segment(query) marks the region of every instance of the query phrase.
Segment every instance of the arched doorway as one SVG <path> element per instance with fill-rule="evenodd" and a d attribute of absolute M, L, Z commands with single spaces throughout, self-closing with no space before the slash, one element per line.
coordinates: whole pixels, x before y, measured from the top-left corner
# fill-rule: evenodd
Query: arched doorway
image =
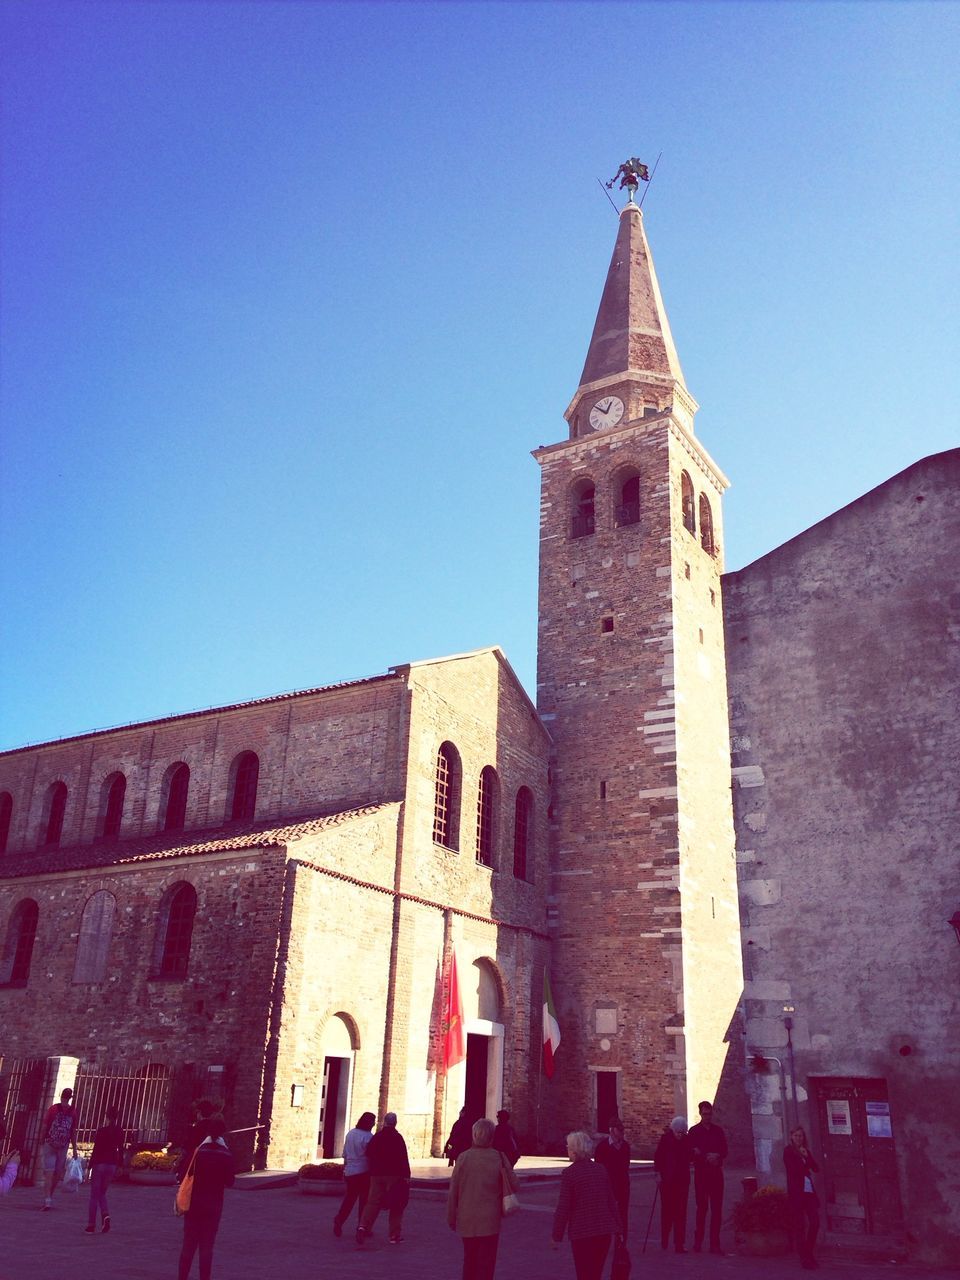
<path fill-rule="evenodd" d="M 324 1029 L 321 1044 L 323 1068 L 318 1125 L 317 1154 L 326 1160 L 341 1155 L 346 1132 L 352 1083 L 354 1052 L 356 1048 L 353 1030 L 346 1015 L 339 1013 L 329 1019 Z"/>

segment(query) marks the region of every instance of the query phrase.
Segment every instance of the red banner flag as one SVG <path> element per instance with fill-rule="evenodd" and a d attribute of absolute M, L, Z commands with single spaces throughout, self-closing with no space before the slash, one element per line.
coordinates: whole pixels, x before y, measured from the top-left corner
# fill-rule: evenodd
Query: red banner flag
<path fill-rule="evenodd" d="M 446 986 L 442 1023 L 442 1048 L 441 1069 L 444 1074 L 452 1067 L 466 1058 L 466 1041 L 464 1027 L 464 1012 L 458 977 L 455 951 L 451 951 L 448 978 Z"/>

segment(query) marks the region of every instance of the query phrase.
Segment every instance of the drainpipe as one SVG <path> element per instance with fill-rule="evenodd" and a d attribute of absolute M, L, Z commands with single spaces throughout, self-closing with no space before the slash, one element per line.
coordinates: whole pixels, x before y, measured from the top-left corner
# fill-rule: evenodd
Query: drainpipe
<path fill-rule="evenodd" d="M 793 1128 L 799 1127 L 798 1099 L 797 1094 L 797 1082 L 794 1053 L 792 1038 L 793 1021 L 790 1016 L 786 1016 L 783 1021 L 787 1034 L 787 1041 L 790 1066 L 792 1104 L 793 1114 Z"/>

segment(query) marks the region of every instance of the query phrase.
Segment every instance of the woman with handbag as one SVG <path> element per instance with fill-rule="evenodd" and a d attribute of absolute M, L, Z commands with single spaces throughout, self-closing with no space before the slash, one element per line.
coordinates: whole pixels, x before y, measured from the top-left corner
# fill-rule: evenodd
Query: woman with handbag
<path fill-rule="evenodd" d="M 505 1212 L 504 1200 L 515 1196 L 519 1185 L 509 1161 L 492 1146 L 495 1126 L 491 1120 L 483 1118 L 475 1122 L 472 1128 L 473 1145 L 458 1156 L 452 1177 L 447 1204 L 447 1224 L 461 1235 L 463 1246 L 462 1280 L 492 1280 L 496 1263 L 501 1222 Z"/>
<path fill-rule="evenodd" d="M 179 1260 L 178 1280 L 187 1280 L 195 1253 L 199 1250 L 199 1266 L 200 1280 L 211 1280 L 213 1248 L 221 1218 L 225 1189 L 233 1185 L 235 1176 L 234 1159 L 224 1140 L 226 1125 L 222 1115 L 214 1115 L 207 1123 L 207 1136 L 199 1146 L 189 1164 L 177 1195 L 177 1204 L 183 1213 L 184 1227 L 183 1244 Z"/>
<path fill-rule="evenodd" d="M 570 1237 L 577 1280 L 600 1280 L 613 1236 L 623 1237 L 623 1227 L 607 1171 L 592 1160 L 593 1141 L 587 1133 L 580 1131 L 567 1135 L 567 1150 L 571 1163 L 561 1176 L 561 1188 L 553 1225 L 553 1247 L 558 1247 L 565 1233 Z"/>

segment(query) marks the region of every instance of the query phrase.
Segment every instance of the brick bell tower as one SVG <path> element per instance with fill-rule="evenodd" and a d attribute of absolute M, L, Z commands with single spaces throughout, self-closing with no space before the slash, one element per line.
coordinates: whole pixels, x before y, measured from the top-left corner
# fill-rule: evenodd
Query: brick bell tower
<path fill-rule="evenodd" d="M 553 993 L 562 1035 L 554 1079 L 543 1083 L 544 1134 L 604 1127 L 614 1111 L 623 1116 L 638 1152 L 652 1146 L 673 1114 L 695 1114 L 698 1100 L 715 1097 L 725 1070 L 740 1072 L 741 1049 L 726 1042 L 742 991 L 721 589 L 722 553 L 721 495 L 729 483 L 693 434 L 696 404 L 685 386 L 639 210 L 632 198 L 620 214 L 618 234 L 579 386 L 566 413 L 570 437 L 533 453 L 542 468 L 539 605 L 538 706 L 553 740 L 551 810 Z"/>

